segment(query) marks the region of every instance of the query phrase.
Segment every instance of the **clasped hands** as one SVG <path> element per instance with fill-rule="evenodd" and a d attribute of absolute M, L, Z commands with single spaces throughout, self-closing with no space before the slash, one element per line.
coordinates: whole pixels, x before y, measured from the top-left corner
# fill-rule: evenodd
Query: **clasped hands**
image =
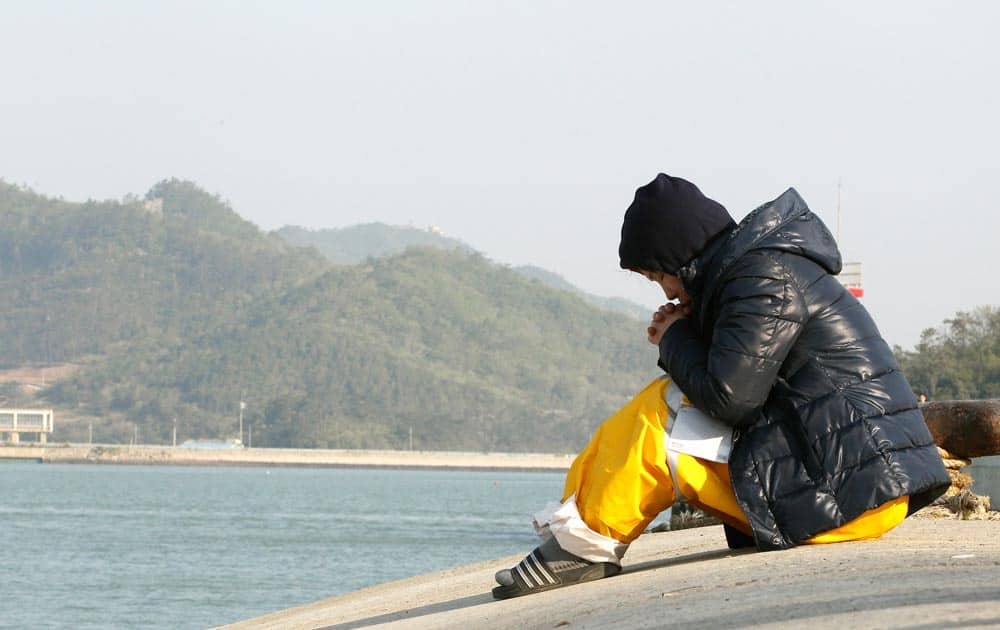
<path fill-rule="evenodd" d="M 647 338 L 650 343 L 658 346 L 667 329 L 678 320 L 686 318 L 689 314 L 690 308 L 688 305 L 681 305 L 674 303 L 670 303 L 660 306 L 658 310 L 653 314 L 651 322 L 647 330 Z"/>

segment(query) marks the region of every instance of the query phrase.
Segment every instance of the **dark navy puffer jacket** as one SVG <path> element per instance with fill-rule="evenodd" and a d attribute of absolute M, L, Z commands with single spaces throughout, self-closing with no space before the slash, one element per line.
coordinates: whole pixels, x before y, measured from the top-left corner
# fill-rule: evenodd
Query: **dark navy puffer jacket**
<path fill-rule="evenodd" d="M 672 324 L 660 343 L 660 364 L 699 409 L 735 427 L 735 439 L 729 465 L 734 492 L 753 530 L 753 541 L 760 550 L 785 548 L 842 525 L 894 498 L 909 496 L 910 513 L 931 502 L 951 483 L 910 387 L 866 309 L 835 278 L 843 263 L 833 237 L 793 188 L 756 210 L 677 273 L 695 302 L 692 317 Z"/>

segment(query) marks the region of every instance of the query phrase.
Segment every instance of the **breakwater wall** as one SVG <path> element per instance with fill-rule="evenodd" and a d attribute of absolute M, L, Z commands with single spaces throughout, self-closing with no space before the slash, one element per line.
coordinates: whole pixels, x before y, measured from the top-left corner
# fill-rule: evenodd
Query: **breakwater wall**
<path fill-rule="evenodd" d="M 0 446 L 0 460 L 36 461 L 46 463 L 154 465 L 338 467 L 416 469 L 559 471 L 568 470 L 574 455 L 415 451 L 245 448 L 229 449 L 194 449 L 179 447 L 143 445 L 24 445 L 20 446 Z"/>

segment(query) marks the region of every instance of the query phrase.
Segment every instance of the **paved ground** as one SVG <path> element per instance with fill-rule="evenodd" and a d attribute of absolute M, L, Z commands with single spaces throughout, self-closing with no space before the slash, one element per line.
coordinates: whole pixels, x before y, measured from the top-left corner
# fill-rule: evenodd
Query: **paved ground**
<path fill-rule="evenodd" d="M 724 628 L 761 625 L 778 628 L 935 628 L 965 626 L 1000 627 L 1000 522 L 910 519 L 882 540 L 800 548 L 770 553 L 728 552 L 720 526 L 642 536 L 630 549 L 623 573 L 613 578 L 505 601 L 494 601 L 489 592 L 495 571 L 520 559 L 513 557 L 393 582 L 228 626 L 232 628 L 368 628 L 372 627 L 441 628 L 647 628 L 681 625 L 691 628 Z"/>

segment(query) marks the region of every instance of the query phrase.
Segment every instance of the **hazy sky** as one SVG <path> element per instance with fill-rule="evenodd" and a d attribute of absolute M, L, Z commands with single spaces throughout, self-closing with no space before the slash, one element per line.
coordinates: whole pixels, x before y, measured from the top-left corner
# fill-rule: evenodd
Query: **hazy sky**
<path fill-rule="evenodd" d="M 863 261 L 867 304 L 890 342 L 912 347 L 922 329 L 978 304 L 1000 304 L 1000 281 L 995 276 L 1000 220 L 999 181 L 1000 4 L 985 2 L 437 2 L 54 2 L 27 0 L 0 4 L 0 178 L 73 200 L 142 194 L 161 178 L 188 178 L 229 200 L 238 212 L 267 230 L 291 223 L 319 229 L 372 221 L 440 227 L 501 263 L 540 265 L 597 294 L 625 296 L 653 307 L 660 299 L 651 283 L 618 269 L 617 249 L 621 218 L 636 188 L 661 171 L 691 179 L 738 218 L 793 185 L 835 232 L 838 179 L 842 181 L 841 245 L 847 259 Z"/>

